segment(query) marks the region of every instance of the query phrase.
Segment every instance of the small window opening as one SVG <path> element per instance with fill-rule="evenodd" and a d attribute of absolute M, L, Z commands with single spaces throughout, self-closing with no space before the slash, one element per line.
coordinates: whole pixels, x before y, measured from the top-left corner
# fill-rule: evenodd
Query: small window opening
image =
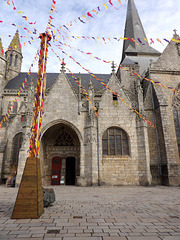
<path fill-rule="evenodd" d="M 113 101 L 118 101 L 118 99 L 116 94 L 113 94 Z"/>
<path fill-rule="evenodd" d="M 18 55 L 16 55 L 15 58 L 14 67 L 17 67 L 17 63 Z"/>
<path fill-rule="evenodd" d="M 10 59 L 9 66 L 13 65 L 12 64 L 12 59 L 13 55 L 11 53 L 10 55 Z"/>

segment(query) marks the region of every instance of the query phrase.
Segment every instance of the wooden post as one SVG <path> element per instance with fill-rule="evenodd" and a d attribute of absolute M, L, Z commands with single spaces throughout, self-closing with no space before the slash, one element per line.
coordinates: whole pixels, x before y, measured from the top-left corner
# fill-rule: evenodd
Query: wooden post
<path fill-rule="evenodd" d="M 13 212 L 11 219 L 15 219 L 39 218 L 42 215 L 44 211 L 43 200 L 42 183 L 41 179 L 40 160 L 39 158 L 35 157 L 29 157 L 27 159 L 24 171 L 20 185 Z"/>
<path fill-rule="evenodd" d="M 42 115 L 43 107 L 43 103 L 45 92 L 46 68 L 48 47 L 48 43 L 51 39 L 51 36 L 46 33 L 40 34 L 41 42 L 41 47 L 39 59 L 38 84 L 37 82 L 35 101 L 35 106 L 33 118 L 32 131 L 32 136 L 30 142 L 30 152 L 26 162 L 23 174 L 18 193 L 11 219 L 17 219 L 38 218 L 42 215 L 44 211 L 43 198 L 42 183 L 41 176 L 40 159 L 38 158 L 39 154 L 39 145 L 41 126 Z"/>

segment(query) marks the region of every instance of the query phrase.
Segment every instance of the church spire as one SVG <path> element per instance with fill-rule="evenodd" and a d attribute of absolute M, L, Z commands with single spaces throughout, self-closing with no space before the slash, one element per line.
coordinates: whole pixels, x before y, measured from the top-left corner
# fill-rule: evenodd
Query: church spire
<path fill-rule="evenodd" d="M 158 51 L 151 47 L 145 39 L 146 39 L 146 35 L 141 21 L 136 7 L 135 4 L 134 0 L 128 0 L 127 14 L 126 19 L 125 30 L 124 37 L 127 38 L 134 39 L 139 44 L 137 44 L 133 41 L 128 40 L 124 40 L 123 50 L 122 57 L 122 62 L 126 56 L 136 56 L 140 54 L 150 55 L 154 55 L 159 56 L 160 54 Z"/>
<path fill-rule="evenodd" d="M 5 53 L 5 57 L 7 62 L 6 67 L 6 80 L 8 81 L 17 76 L 20 72 L 21 71 L 22 59 L 23 58 L 21 48 L 19 36 L 19 34 L 18 30 L 17 30 L 6 52 Z"/>
<path fill-rule="evenodd" d="M 21 51 L 20 42 L 19 35 L 19 31 L 17 30 L 13 38 L 13 39 L 10 44 L 8 48 L 8 50 L 12 50 L 10 51 L 14 50 L 20 53 L 23 53 Z"/>

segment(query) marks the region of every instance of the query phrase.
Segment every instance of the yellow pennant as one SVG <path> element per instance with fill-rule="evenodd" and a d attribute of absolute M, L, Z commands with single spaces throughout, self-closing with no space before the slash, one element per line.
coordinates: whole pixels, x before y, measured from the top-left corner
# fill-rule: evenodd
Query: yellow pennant
<path fill-rule="evenodd" d="M 108 11 L 108 9 L 106 5 L 104 4 L 103 4 L 107 11 Z"/>

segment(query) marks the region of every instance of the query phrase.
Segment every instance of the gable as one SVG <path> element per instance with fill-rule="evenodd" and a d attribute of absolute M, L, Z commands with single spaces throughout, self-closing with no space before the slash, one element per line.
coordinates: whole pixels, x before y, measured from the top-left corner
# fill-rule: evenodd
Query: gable
<path fill-rule="evenodd" d="M 107 85 L 112 91 L 117 93 L 124 101 L 130 105 L 131 105 L 129 100 L 122 88 L 121 85 L 121 84 L 118 79 L 115 75 L 112 75 Z M 113 102 L 113 94 L 110 90 L 106 88 L 101 98 L 100 107 L 108 108 L 112 110 L 114 108 L 115 102 L 114 100 Z M 119 107 L 128 108 L 122 100 L 117 96 L 118 105 L 118 109 Z"/>
<path fill-rule="evenodd" d="M 73 105 L 75 107 L 76 104 L 77 106 L 77 102 L 78 102 L 74 92 L 68 79 L 64 73 L 60 73 L 51 88 L 48 95 L 46 96 L 44 106 L 45 110 L 44 108 L 45 112 L 46 110 L 51 112 L 53 108 L 55 111 L 55 108 L 63 108 L 64 110 Z"/>
<path fill-rule="evenodd" d="M 173 71 L 180 70 L 180 49 L 177 48 L 180 48 L 180 43 L 174 42 L 176 41 L 171 40 L 170 42 L 165 49 L 161 55 L 156 62 L 152 64 L 152 68 L 156 68 L 168 71 Z"/>

